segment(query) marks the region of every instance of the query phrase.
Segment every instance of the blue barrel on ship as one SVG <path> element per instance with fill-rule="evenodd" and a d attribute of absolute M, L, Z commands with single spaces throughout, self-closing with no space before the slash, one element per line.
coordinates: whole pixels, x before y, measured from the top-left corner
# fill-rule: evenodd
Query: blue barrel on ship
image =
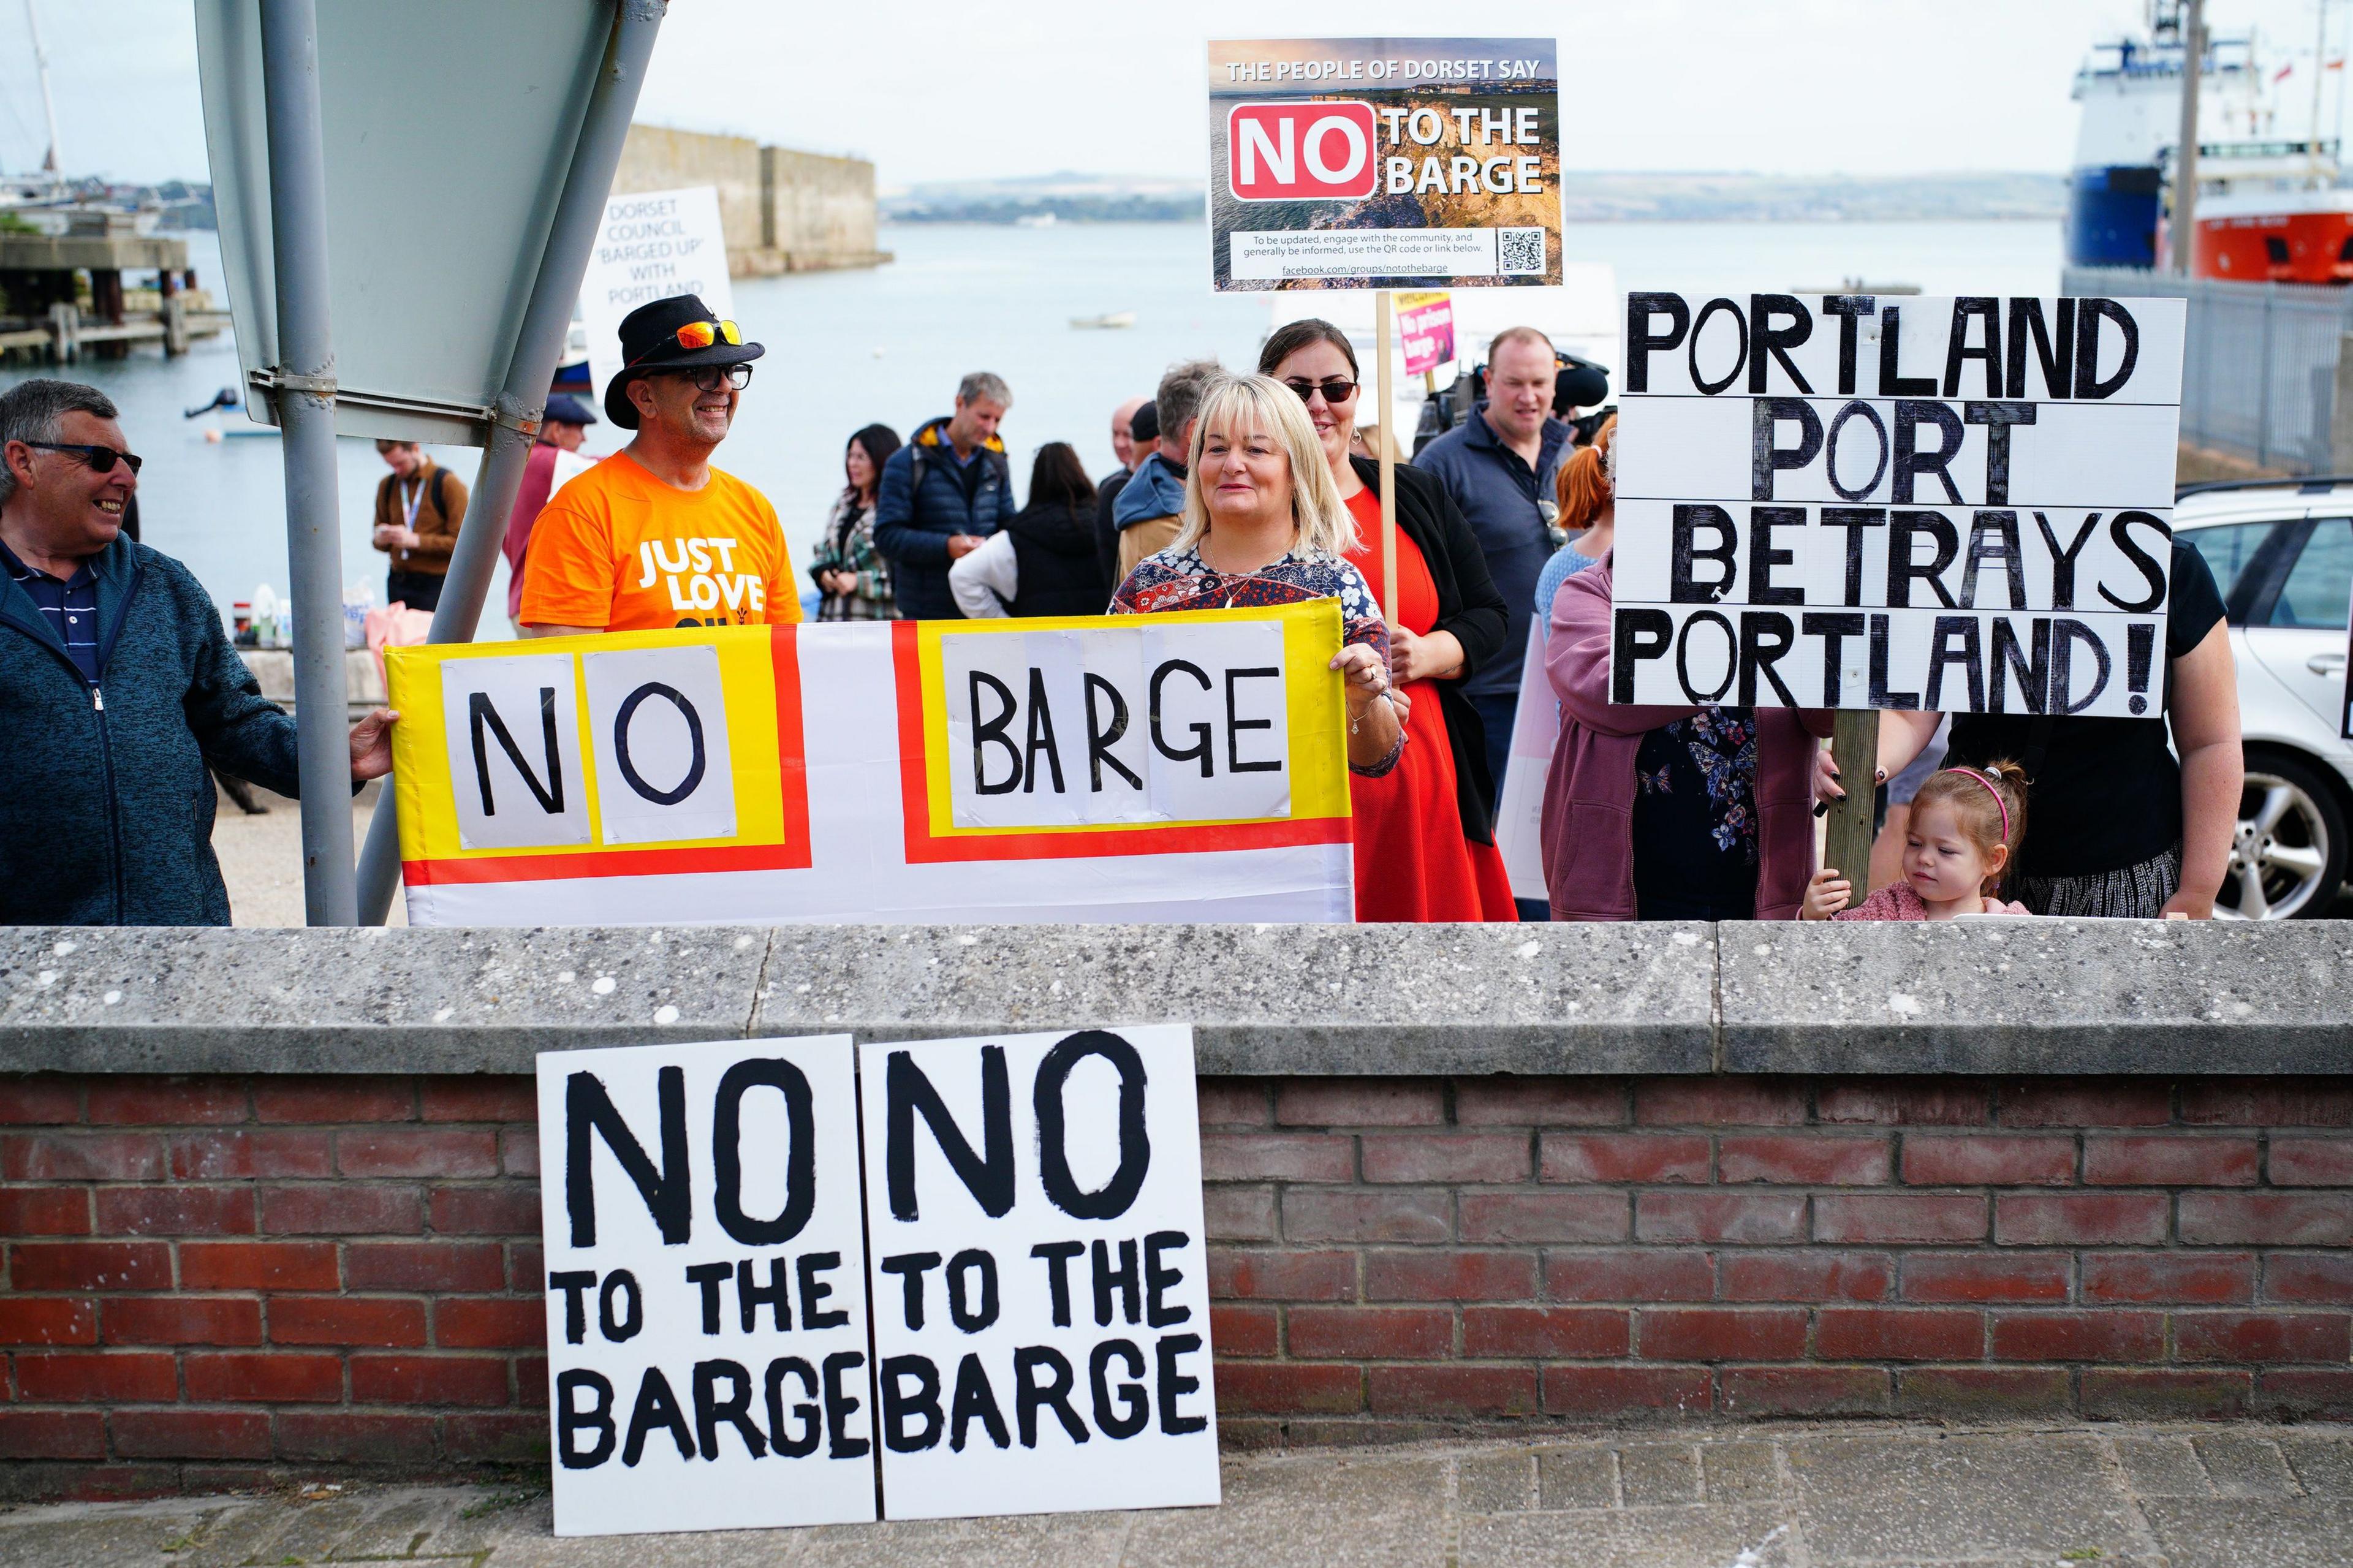
<path fill-rule="evenodd" d="M 2072 266 L 2150 268 L 2155 265 L 2163 176 L 2155 165 L 2116 165 L 2076 169 L 2071 177 L 2066 230 L 2066 262 Z"/>

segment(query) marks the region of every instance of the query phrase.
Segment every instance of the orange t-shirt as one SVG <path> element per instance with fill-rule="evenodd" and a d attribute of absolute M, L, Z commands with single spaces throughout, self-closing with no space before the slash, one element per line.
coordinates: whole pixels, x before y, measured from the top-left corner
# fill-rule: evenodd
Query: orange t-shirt
<path fill-rule="evenodd" d="M 524 626 L 597 626 L 611 631 L 797 622 L 801 616 L 796 575 L 774 507 L 754 488 L 714 468 L 704 489 L 687 492 L 668 485 L 622 452 L 607 458 L 564 485 L 537 515 L 526 556 L 520 618 Z"/>

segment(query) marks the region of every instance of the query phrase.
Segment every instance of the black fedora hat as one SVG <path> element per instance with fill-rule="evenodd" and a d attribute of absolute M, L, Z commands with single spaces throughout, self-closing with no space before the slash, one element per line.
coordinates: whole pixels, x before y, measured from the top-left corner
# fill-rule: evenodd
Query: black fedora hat
<path fill-rule="evenodd" d="M 716 333 L 708 346 L 691 350 L 680 342 L 680 330 L 697 323 L 722 324 L 697 295 L 682 294 L 651 301 L 625 316 L 618 331 L 625 366 L 607 385 L 604 397 L 606 413 L 617 426 L 632 430 L 638 426 L 638 413 L 627 396 L 627 386 L 638 376 L 650 373 L 750 363 L 765 354 L 759 342 L 727 342 L 723 333 Z"/>

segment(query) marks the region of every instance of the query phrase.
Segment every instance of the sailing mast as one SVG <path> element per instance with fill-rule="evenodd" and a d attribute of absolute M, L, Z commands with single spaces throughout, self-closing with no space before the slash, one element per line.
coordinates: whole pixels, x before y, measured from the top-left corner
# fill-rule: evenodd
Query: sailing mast
<path fill-rule="evenodd" d="M 24 0 L 24 8 L 34 57 L 37 65 L 40 92 L 48 140 L 42 169 L 54 179 L 59 175 L 61 168 L 58 126 L 48 73 L 48 62 L 40 34 L 35 0 Z"/>

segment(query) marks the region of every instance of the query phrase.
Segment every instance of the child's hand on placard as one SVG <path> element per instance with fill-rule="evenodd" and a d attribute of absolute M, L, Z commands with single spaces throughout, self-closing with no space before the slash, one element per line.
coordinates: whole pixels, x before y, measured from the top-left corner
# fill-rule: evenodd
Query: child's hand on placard
<path fill-rule="evenodd" d="M 1851 900 L 1852 886 L 1836 868 L 1824 868 L 1814 875 L 1810 883 L 1799 914 L 1800 920 L 1825 921 L 1845 909 Z"/>

